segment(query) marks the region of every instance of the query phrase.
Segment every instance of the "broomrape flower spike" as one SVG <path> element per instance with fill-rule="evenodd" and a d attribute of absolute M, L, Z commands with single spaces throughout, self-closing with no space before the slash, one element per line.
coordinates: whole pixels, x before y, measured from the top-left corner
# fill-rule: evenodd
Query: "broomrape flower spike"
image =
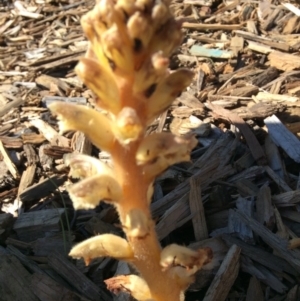
<path fill-rule="evenodd" d="M 93 237 L 74 246 L 69 255 L 75 258 L 83 258 L 87 265 L 94 258 L 105 256 L 127 261 L 137 269 L 139 275 L 120 276 L 106 280 L 107 285 L 113 292 L 126 291 L 138 300 L 149 301 L 184 301 L 184 292 L 193 281 L 195 273 L 213 257 L 210 249 L 191 250 L 185 247 L 172 244 L 162 250 L 155 232 L 155 223 L 151 218 L 150 205 L 155 177 L 172 164 L 190 160 L 190 152 L 198 142 L 193 136 L 177 137 L 170 133 L 157 133 L 146 137 L 147 126 L 165 110 L 169 107 L 172 102 L 191 82 L 194 73 L 183 68 L 173 72 L 168 69 L 170 55 L 181 42 L 182 36 L 179 22 L 174 19 L 169 9 L 169 0 L 101 0 L 96 3 L 95 7 L 82 18 L 81 23 L 85 34 L 89 41 L 89 46 L 85 57 L 81 59 L 75 71 L 83 81 L 96 95 L 94 104 L 98 110 L 82 106 L 57 102 L 50 105 L 51 111 L 58 116 L 61 132 L 73 130 L 83 131 L 95 146 L 110 153 L 113 163 L 111 167 L 90 156 L 74 154 L 65 157 L 65 162 L 70 168 L 70 177 L 79 178 L 79 182 L 67 188 L 76 210 L 94 208 L 102 201 L 108 202 L 116 207 L 126 238 L 122 238 L 111 234 L 106 234 Z M 101 110 L 107 111 L 105 116 Z"/>

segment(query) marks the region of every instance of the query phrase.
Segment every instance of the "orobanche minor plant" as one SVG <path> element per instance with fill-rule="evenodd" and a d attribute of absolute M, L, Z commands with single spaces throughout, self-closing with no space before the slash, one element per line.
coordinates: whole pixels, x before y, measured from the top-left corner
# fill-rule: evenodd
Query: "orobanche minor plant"
<path fill-rule="evenodd" d="M 58 116 L 61 131 L 77 130 L 85 133 L 96 147 L 111 154 L 113 167 L 86 155 L 72 155 L 66 159 L 71 176 L 82 179 L 68 189 L 75 209 L 88 209 L 95 208 L 101 200 L 113 204 L 117 209 L 122 227 L 126 235 L 126 239 L 110 234 L 98 235 L 76 245 L 71 251 L 69 255 L 75 258 L 84 258 L 86 265 L 94 258 L 108 256 L 127 261 L 137 269 L 140 275 L 129 275 L 116 277 L 106 281 L 109 288 L 115 291 L 125 290 L 138 300 L 173 301 L 184 300 L 184 292 L 193 280 L 194 273 L 211 260 L 212 254 L 210 248 L 194 250 L 174 244 L 162 249 L 155 233 L 155 224 L 151 217 L 150 206 L 155 177 L 171 165 L 178 162 L 190 160 L 190 151 L 198 144 L 194 136 L 177 137 L 170 133 L 156 133 L 146 136 L 146 130 L 153 120 L 169 107 L 172 102 L 191 82 L 194 73 L 183 68 L 173 72 L 168 69 L 169 57 L 174 49 L 180 44 L 182 36 L 179 22 L 174 19 L 169 9 L 169 1 L 157 0 L 101 0 L 82 19 L 82 26 L 90 45 L 85 57 L 81 59 L 76 68 L 76 72 L 88 87 L 96 94 L 95 105 L 102 109 L 102 112 L 83 106 L 58 102 L 51 104 L 50 109 Z"/>

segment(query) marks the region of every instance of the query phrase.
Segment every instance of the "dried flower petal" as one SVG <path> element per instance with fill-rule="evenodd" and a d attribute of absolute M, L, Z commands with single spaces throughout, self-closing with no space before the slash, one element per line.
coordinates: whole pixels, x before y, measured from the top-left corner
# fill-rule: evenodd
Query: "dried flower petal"
<path fill-rule="evenodd" d="M 106 256 L 115 258 L 121 260 L 129 260 L 133 259 L 134 254 L 130 246 L 126 240 L 118 236 L 111 234 L 102 234 L 104 235 L 99 235 L 86 240 L 73 247 L 68 256 L 75 258 L 83 258 L 87 266 L 92 259 Z"/>
<path fill-rule="evenodd" d="M 146 215 L 142 210 L 135 208 L 137 209 L 133 209 L 126 215 L 125 220 L 123 226 L 126 230 L 126 233 L 128 237 L 141 239 L 145 237 L 149 234 L 150 227 L 152 222 L 151 218 L 147 216 Z"/>
<path fill-rule="evenodd" d="M 120 293 L 121 292 L 125 292 L 131 294 L 134 299 L 141 301 L 148 301 L 152 300 L 151 294 L 148 286 L 146 282 L 141 277 L 134 275 L 120 275 L 122 276 L 117 276 L 106 280 L 104 281 L 106 284 L 108 289 L 116 294 Z"/>
<path fill-rule="evenodd" d="M 49 105 L 50 110 L 55 114 L 58 115 L 60 130 L 62 132 L 72 130 L 76 130 L 84 132 L 95 146 L 96 146 L 100 149 L 107 151 L 110 151 L 112 145 L 114 140 L 114 136 L 111 130 L 112 126 L 111 121 L 106 117 L 102 114 L 90 108 L 83 106 L 67 103 L 59 102 L 55 102 Z"/>
<path fill-rule="evenodd" d="M 120 105 L 119 92 L 117 84 L 113 75 L 111 71 L 104 68 L 99 64 L 97 60 L 86 58 L 82 58 L 76 66 L 75 71 L 80 77 L 87 86 L 98 96 L 97 105 L 103 109 L 107 110 L 113 114 L 117 114 L 120 110 Z"/>
<path fill-rule="evenodd" d="M 184 267 L 188 269 L 192 269 L 195 267 L 198 269 L 202 267 L 205 264 L 210 262 L 212 258 L 212 252 L 210 248 L 206 248 L 195 251 L 186 247 L 175 244 L 171 244 L 163 249 L 161 253 L 161 259 L 160 263 L 162 267 L 166 270 L 174 266 L 180 266 Z"/>

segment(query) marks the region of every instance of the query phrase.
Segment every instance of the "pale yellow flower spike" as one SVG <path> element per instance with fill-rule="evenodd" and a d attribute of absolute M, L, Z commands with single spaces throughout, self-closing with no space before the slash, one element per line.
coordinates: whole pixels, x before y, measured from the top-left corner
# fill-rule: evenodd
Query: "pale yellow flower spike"
<path fill-rule="evenodd" d="M 190 70 L 182 69 L 172 72 L 169 68 L 169 56 L 181 42 L 182 36 L 179 22 L 172 15 L 170 8 L 170 0 L 97 0 L 94 9 L 82 18 L 82 26 L 89 41 L 89 45 L 85 58 L 81 59 L 76 69 L 77 74 L 96 95 L 95 105 L 105 110 L 106 115 L 87 107 L 60 102 L 50 104 L 51 111 L 58 116 L 61 132 L 73 130 L 83 131 L 95 146 L 111 154 L 112 168 L 96 159 L 81 155 L 66 156 L 65 162 L 70 168 L 70 176 L 80 178 L 79 182 L 67 188 L 75 209 L 94 209 L 101 201 L 110 202 L 117 210 L 126 239 L 110 234 L 95 236 L 73 247 L 69 255 L 74 258 L 83 258 L 87 265 L 94 258 L 105 256 L 127 261 L 138 271 L 139 275 L 118 276 L 105 281 L 109 289 L 115 292 L 126 291 L 139 301 L 184 301 L 184 292 L 193 281 L 195 273 L 211 260 L 212 254 L 210 249 L 191 250 L 174 244 L 162 250 L 155 231 L 155 223 L 151 217 L 150 205 L 153 192 L 153 185 L 156 176 L 171 165 L 180 162 L 190 160 L 190 152 L 197 145 L 197 140 L 194 136 L 177 137 L 170 133 L 156 133 L 146 137 L 147 126 L 170 106 L 173 101 L 192 81 L 194 75 Z"/>

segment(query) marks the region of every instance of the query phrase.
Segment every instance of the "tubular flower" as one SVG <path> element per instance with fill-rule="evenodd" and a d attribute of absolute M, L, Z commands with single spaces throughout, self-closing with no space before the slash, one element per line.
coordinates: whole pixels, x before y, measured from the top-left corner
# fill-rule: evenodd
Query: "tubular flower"
<path fill-rule="evenodd" d="M 118 236 L 111 234 L 102 234 L 88 239 L 72 248 L 72 249 L 68 255 L 74 258 L 83 258 L 87 266 L 91 260 L 100 257 L 106 256 L 115 258 L 121 260 L 132 260 L 134 255 L 132 249 L 126 240 Z"/>
<path fill-rule="evenodd" d="M 103 67 L 99 64 L 97 60 L 86 58 L 82 58 L 78 64 L 75 69 L 76 73 L 81 77 L 84 82 L 98 97 L 97 101 L 97 105 L 103 109 L 108 111 L 116 115 L 120 110 L 120 101 L 119 97 L 118 88 L 114 76 Z"/>
<path fill-rule="evenodd" d="M 142 123 L 135 109 L 128 107 L 124 107 L 121 111 L 116 117 L 115 122 L 112 129 L 114 132 L 116 139 L 122 144 L 127 144 L 133 141 L 136 141 L 143 132 L 144 130 Z"/>
<path fill-rule="evenodd" d="M 82 131 L 88 136 L 92 143 L 96 145 L 97 147 L 109 152 L 115 139 L 112 132 L 112 128 L 111 121 L 106 117 L 102 114 L 90 108 L 78 105 L 67 103 L 59 102 L 55 102 L 48 106 L 52 112 L 57 115 L 59 120 L 60 132 L 64 132 L 72 130 Z"/>
<path fill-rule="evenodd" d="M 125 222 L 123 226 L 127 229 L 127 233 L 128 237 L 134 238 L 138 238 L 138 239 L 146 237 L 149 233 L 152 222 L 151 220 L 142 210 L 138 209 L 132 209 L 126 216 L 125 218 Z"/>
<path fill-rule="evenodd" d="M 100 174 L 100 175 L 89 177 L 75 184 L 68 188 L 69 195 L 72 200 L 75 209 L 94 209 L 100 202 L 102 200 L 109 202 L 113 202 L 117 203 L 120 199 L 122 194 L 122 191 L 120 186 L 113 176 L 105 174 Z"/>
<path fill-rule="evenodd" d="M 142 142 L 137 151 L 136 158 L 138 164 L 143 166 L 144 171 L 146 176 L 150 179 L 158 175 L 167 168 L 171 165 L 177 163 L 190 160 L 190 151 L 197 145 L 197 140 L 193 136 L 184 138 L 175 136 L 170 133 L 155 133 L 145 138 Z"/>
<path fill-rule="evenodd" d="M 120 184 L 117 181 L 114 176 L 114 170 L 104 163 L 94 158 L 84 155 L 74 154 L 76 155 L 67 155 L 64 159 L 65 164 L 70 166 L 71 169 L 69 175 L 75 178 L 84 179 L 79 182 L 69 187 L 68 191 L 73 203 L 75 209 L 92 209 L 96 207 L 102 199 L 103 200 L 109 202 L 117 202 L 121 199 L 122 191 Z"/>
<path fill-rule="evenodd" d="M 198 268 L 196 270 L 200 268 L 205 264 L 210 262 L 212 258 L 212 254 L 210 248 L 200 249 L 196 251 L 176 244 L 171 244 L 163 249 L 161 253 L 161 259 L 160 264 L 164 269 L 168 269 L 173 266 L 179 266 L 183 267 L 187 269 L 193 269 L 194 267 Z"/>

